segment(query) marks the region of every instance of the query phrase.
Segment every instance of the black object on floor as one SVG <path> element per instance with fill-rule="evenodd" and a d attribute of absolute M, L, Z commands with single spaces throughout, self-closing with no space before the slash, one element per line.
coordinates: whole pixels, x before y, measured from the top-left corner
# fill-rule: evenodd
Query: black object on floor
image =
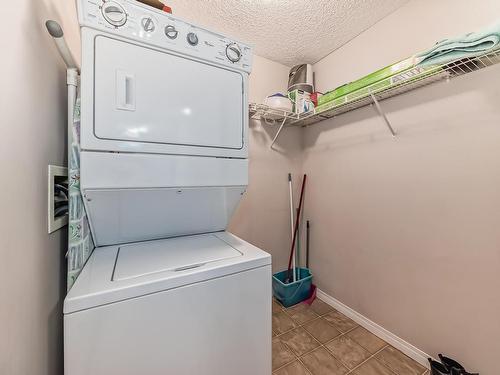
<path fill-rule="evenodd" d="M 465 369 L 461 364 L 454 360 L 441 354 L 438 354 L 439 357 L 442 364 L 448 369 L 450 374 L 453 375 L 480 375 L 477 373 L 470 373 L 467 371 Z"/>
<path fill-rule="evenodd" d="M 432 375 L 451 375 L 451 372 L 445 365 L 430 358 L 428 358 L 430 364 L 431 374 Z"/>
<path fill-rule="evenodd" d="M 430 364 L 431 370 L 431 375 L 480 375 L 477 373 L 469 373 L 461 364 L 454 360 L 439 353 L 439 357 L 442 362 L 437 362 L 430 358 L 428 359 Z"/>

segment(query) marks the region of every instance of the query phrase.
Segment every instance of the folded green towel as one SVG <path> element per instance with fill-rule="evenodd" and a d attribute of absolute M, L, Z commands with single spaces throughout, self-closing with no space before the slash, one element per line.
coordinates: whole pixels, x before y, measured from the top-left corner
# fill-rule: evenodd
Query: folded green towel
<path fill-rule="evenodd" d="M 471 33 L 452 39 L 446 39 L 438 43 L 431 49 L 415 56 L 420 60 L 419 65 L 424 66 L 442 64 L 468 57 L 475 57 L 499 47 L 500 43 L 500 22 L 482 30 L 477 32 Z"/>

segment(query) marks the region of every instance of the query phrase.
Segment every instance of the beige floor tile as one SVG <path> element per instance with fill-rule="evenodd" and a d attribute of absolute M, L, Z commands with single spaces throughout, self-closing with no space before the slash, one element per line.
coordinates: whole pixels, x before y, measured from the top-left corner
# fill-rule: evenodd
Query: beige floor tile
<path fill-rule="evenodd" d="M 376 355 L 377 360 L 397 374 L 400 375 L 422 375 L 426 369 L 421 365 L 410 358 L 398 350 L 390 346 L 389 346 Z"/>
<path fill-rule="evenodd" d="M 281 342 L 277 337 L 272 340 L 272 367 L 273 371 L 296 359 L 296 356 L 287 348 L 285 344 Z"/>
<path fill-rule="evenodd" d="M 280 303 L 273 299 L 272 304 L 272 312 L 275 313 L 282 312 L 283 310 L 283 308 Z"/>
<path fill-rule="evenodd" d="M 277 301 L 273 300 L 273 319 L 272 361 L 273 375 L 343 375 L 407 375 L 429 375 L 428 370 L 379 338 L 347 317 L 317 298 L 312 305 L 300 304 L 287 309 L 281 306 Z M 372 359 L 369 355 L 377 353 Z M 301 357 L 300 362 L 296 357 Z"/>
<path fill-rule="evenodd" d="M 325 343 L 340 335 L 340 331 L 337 330 L 334 326 L 330 325 L 327 321 L 322 318 L 319 318 L 308 323 L 304 325 L 304 328 L 321 343 Z"/>
<path fill-rule="evenodd" d="M 364 328 L 360 326 L 346 334 L 371 353 L 373 354 L 375 353 L 387 345 L 387 343 L 370 332 Z"/>
<path fill-rule="evenodd" d="M 296 327 L 296 325 L 290 317 L 284 312 L 280 312 L 278 313 L 274 313 L 272 317 L 272 330 L 279 334 L 286 332 Z"/>
<path fill-rule="evenodd" d="M 357 375 L 397 375 L 384 366 L 374 358 L 372 358 L 363 364 L 350 374 Z"/>
<path fill-rule="evenodd" d="M 295 361 L 291 363 L 273 373 L 275 375 L 311 375 L 299 361 Z"/>
<path fill-rule="evenodd" d="M 299 327 L 278 337 L 284 343 L 298 356 L 300 356 L 316 348 L 320 345 L 310 334 L 306 332 L 303 328 Z"/>
<path fill-rule="evenodd" d="M 332 356 L 324 347 L 321 347 L 316 350 L 301 357 L 301 360 L 309 371 L 314 375 L 344 375 L 348 373 L 348 369 Z"/>
<path fill-rule="evenodd" d="M 371 354 L 348 336 L 344 335 L 335 339 L 331 341 L 327 344 L 325 346 L 332 354 L 349 368 L 352 369 L 354 368 L 367 359 L 371 356 Z"/>
<path fill-rule="evenodd" d="M 347 317 L 336 310 L 333 310 L 333 311 L 322 317 L 326 320 L 331 324 L 335 326 L 338 330 L 344 333 L 358 326 L 355 322 Z"/>
<path fill-rule="evenodd" d="M 296 324 L 300 325 L 305 323 L 318 317 L 318 316 L 312 309 L 308 304 L 301 303 L 287 309 L 286 308 L 286 313 L 293 319 Z"/>
<path fill-rule="evenodd" d="M 332 307 L 324 302 L 317 298 L 316 298 L 312 304 L 311 307 L 318 315 L 323 315 L 333 310 L 333 307 Z"/>

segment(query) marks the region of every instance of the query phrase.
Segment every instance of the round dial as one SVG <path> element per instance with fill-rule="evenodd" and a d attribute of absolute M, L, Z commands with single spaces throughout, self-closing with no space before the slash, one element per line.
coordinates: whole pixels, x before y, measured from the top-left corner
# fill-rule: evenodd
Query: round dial
<path fill-rule="evenodd" d="M 104 18 L 107 22 L 116 27 L 122 26 L 126 23 L 127 19 L 127 15 L 123 7 L 119 4 L 113 1 L 106 1 L 102 6 L 101 10 Z"/>
<path fill-rule="evenodd" d="M 178 35 L 178 31 L 176 30 L 175 26 L 171 25 L 167 25 L 165 28 L 165 35 L 170 39 L 176 39 Z"/>
<path fill-rule="evenodd" d="M 230 43 L 226 48 L 226 55 L 228 59 L 232 62 L 237 62 L 241 60 L 242 54 L 240 47 L 235 43 Z"/>
<path fill-rule="evenodd" d="M 187 40 L 190 45 L 194 46 L 198 44 L 198 37 L 195 33 L 191 32 L 187 34 Z"/>
<path fill-rule="evenodd" d="M 153 32 L 155 29 L 155 25 L 153 19 L 150 17 L 146 17 L 142 19 L 141 23 L 144 31 L 149 32 Z"/>

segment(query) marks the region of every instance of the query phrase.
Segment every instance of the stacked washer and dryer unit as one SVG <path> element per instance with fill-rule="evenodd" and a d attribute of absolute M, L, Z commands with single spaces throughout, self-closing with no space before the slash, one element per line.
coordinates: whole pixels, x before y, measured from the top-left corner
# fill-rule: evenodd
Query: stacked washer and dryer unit
<path fill-rule="evenodd" d="M 81 188 L 96 248 L 64 301 L 65 375 L 167 375 L 251 375 L 271 374 L 271 259 L 267 253 L 224 231 L 248 184 L 248 77 L 251 67 L 251 49 L 243 44 L 130 0 L 77 0 L 82 42 L 81 100 Z"/>

